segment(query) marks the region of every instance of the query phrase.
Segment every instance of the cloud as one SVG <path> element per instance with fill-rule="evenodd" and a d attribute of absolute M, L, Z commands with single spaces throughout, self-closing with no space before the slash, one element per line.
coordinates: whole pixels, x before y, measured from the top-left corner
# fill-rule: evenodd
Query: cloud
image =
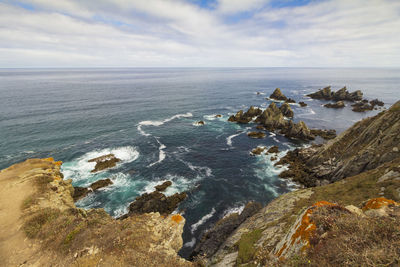
<path fill-rule="evenodd" d="M 273 7 L 268 1 L 251 0 L 247 1 L 229 0 L 219 0 L 213 8 L 204 8 L 192 1 L 174 0 L 115 0 L 79 1 L 22 0 L 14 1 L 0 2 L 0 67 L 23 67 L 27 66 L 48 67 L 54 66 L 64 67 L 83 66 L 94 67 L 119 66 L 123 67 L 180 66 L 194 67 L 199 66 L 247 66 L 251 67 L 286 66 L 298 67 L 303 66 L 349 67 L 354 66 L 400 66 L 400 2 L 388 0 L 335 0 L 315 2 L 300 6 Z M 247 12 L 247 17 L 237 17 L 241 12 Z M 27 9 L 22 5 L 31 5 L 34 9 Z"/>

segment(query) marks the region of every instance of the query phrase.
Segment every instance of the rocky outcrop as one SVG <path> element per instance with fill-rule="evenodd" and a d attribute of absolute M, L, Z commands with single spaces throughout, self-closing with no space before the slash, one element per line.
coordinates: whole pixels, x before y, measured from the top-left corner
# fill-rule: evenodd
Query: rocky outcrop
<path fill-rule="evenodd" d="M 298 123 L 293 123 L 293 121 L 289 121 L 287 125 L 284 129 L 281 130 L 281 133 L 285 135 L 285 137 L 291 138 L 295 138 L 303 140 L 314 140 L 315 138 L 311 133 L 310 129 L 307 126 L 303 121 L 299 121 Z"/>
<path fill-rule="evenodd" d="M 285 101 L 288 99 L 281 91 L 280 88 L 276 88 L 272 94 L 271 94 L 269 98 L 272 99 L 276 100 Z"/>
<path fill-rule="evenodd" d="M 343 100 L 348 101 L 353 101 L 351 102 L 363 100 L 362 99 L 363 93 L 359 90 L 352 92 L 348 92 L 346 87 L 344 87 L 335 92 L 333 92 L 332 93 L 330 85 L 314 93 L 307 95 L 308 96 L 314 99 L 326 100 L 343 101 Z"/>
<path fill-rule="evenodd" d="M 249 123 L 255 117 L 261 114 L 262 110 L 258 108 L 254 108 L 252 105 L 247 112 L 243 113 L 243 110 L 238 111 L 236 114 L 237 115 L 233 115 L 228 118 L 228 121 L 232 122 L 243 123 Z"/>
<path fill-rule="evenodd" d="M 124 220 L 115 220 L 102 209 L 94 209 L 86 210 L 75 207 L 72 195 L 74 190 L 70 180 L 63 180 L 60 170 L 61 163 L 56 162 L 52 159 L 31 159 L 0 171 L 0 211 L 8 216 L 0 216 L 0 224 L 5 231 L 0 231 L 0 243 L 1 261 L 2 266 L 158 266 L 192 266 L 192 264 L 178 256 L 178 252 L 182 245 L 182 234 L 185 220 L 180 214 L 162 216 L 158 213 L 149 213 L 130 217 Z M 3 196 L 13 197 L 9 203 Z"/>
<path fill-rule="evenodd" d="M 367 102 L 363 102 L 361 101 L 351 105 L 353 107 L 352 110 L 352 111 L 357 112 L 363 112 L 371 110 L 375 109 L 373 108 L 375 107 L 371 105 Z"/>
<path fill-rule="evenodd" d="M 380 107 L 384 106 L 384 102 L 377 99 L 373 99 L 375 100 L 371 100 L 369 103 L 373 106 L 377 106 L 375 105 L 380 106 L 382 106 Z"/>
<path fill-rule="evenodd" d="M 157 191 L 161 192 L 165 191 L 168 187 L 172 185 L 172 182 L 170 181 L 165 181 L 165 182 L 161 184 L 154 187 L 156 190 Z"/>
<path fill-rule="evenodd" d="M 159 191 L 163 191 L 173 183 L 167 181 L 162 184 L 155 187 L 156 191 L 149 193 L 145 193 L 135 199 L 135 201 L 130 204 L 128 208 L 128 214 L 123 216 L 121 219 L 131 216 L 135 214 L 141 214 L 146 213 L 157 212 L 163 215 L 167 215 L 172 213 L 178 207 L 179 203 L 183 201 L 188 195 L 184 192 L 180 193 L 176 193 L 170 196 L 166 196 Z"/>
<path fill-rule="evenodd" d="M 279 108 L 281 112 L 285 117 L 289 117 L 293 118 L 294 114 L 294 113 L 289 104 L 288 103 L 284 103 L 279 107 L 281 108 Z"/>
<path fill-rule="evenodd" d="M 269 130 L 272 131 L 283 128 L 287 123 L 282 113 L 275 103 L 272 102 L 268 107 L 268 108 L 263 111 L 256 119 L 255 121 L 259 123 Z"/>
<path fill-rule="evenodd" d="M 257 139 L 265 138 L 266 134 L 263 132 L 257 131 L 259 132 L 253 131 L 255 132 L 251 132 L 247 133 L 248 136 L 252 138 L 259 138 Z"/>
<path fill-rule="evenodd" d="M 198 121 L 196 124 L 200 126 L 206 125 L 205 124 L 205 122 L 201 120 L 202 121 Z"/>
<path fill-rule="evenodd" d="M 93 183 L 88 187 L 74 187 L 74 191 L 73 196 L 74 201 L 76 201 L 86 196 L 91 192 L 93 192 L 99 189 L 113 184 L 113 183 L 110 179 L 106 178 L 108 179 L 103 179 L 95 182 Z"/>
<path fill-rule="evenodd" d="M 242 223 L 248 218 L 253 215 L 257 212 L 262 208 L 261 204 L 254 202 L 249 202 L 240 214 L 234 213 L 218 221 L 212 229 L 203 234 L 199 242 L 196 246 L 191 256 L 192 258 L 197 256 L 212 257 L 221 245 L 238 226 Z"/>
<path fill-rule="evenodd" d="M 336 138 L 321 146 L 314 146 L 304 149 L 291 151 L 281 162 L 293 162 L 293 166 L 300 166 L 301 172 L 304 178 L 298 179 L 304 181 L 308 180 L 307 185 L 313 185 L 314 181 L 321 180 L 336 181 L 375 168 L 383 163 L 388 162 L 400 156 L 399 150 L 400 136 L 400 100 L 388 110 L 384 111 L 373 117 L 367 118 L 360 121 L 355 124 Z M 299 168 L 293 167 L 294 171 Z"/>
<path fill-rule="evenodd" d="M 334 108 L 336 109 L 340 108 L 344 108 L 345 106 L 344 102 L 342 101 L 338 101 L 334 103 L 329 103 L 324 105 L 324 107 L 330 108 Z"/>
<path fill-rule="evenodd" d="M 270 153 L 279 153 L 279 147 L 277 146 L 273 146 L 269 148 L 267 152 Z"/>
<path fill-rule="evenodd" d="M 96 172 L 104 170 L 110 168 L 115 167 L 117 163 L 121 161 L 118 157 L 117 159 L 114 154 L 108 154 L 92 159 L 88 160 L 88 162 L 96 162 L 96 164 L 94 168 L 91 172 Z"/>
<path fill-rule="evenodd" d="M 258 148 L 254 148 L 251 152 L 252 155 L 259 155 L 267 148 L 265 147 L 256 147 Z"/>

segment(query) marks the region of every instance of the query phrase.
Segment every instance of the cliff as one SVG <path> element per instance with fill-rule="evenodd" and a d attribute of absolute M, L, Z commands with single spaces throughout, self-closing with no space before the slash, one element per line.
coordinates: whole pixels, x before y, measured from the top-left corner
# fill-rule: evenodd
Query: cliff
<path fill-rule="evenodd" d="M 65 181 L 60 170 L 61 162 L 57 162 L 51 159 L 30 159 L 26 161 L 12 166 L 0 172 L 0 244 L 0 266 L 18 266 L 22 265 L 37 266 L 191 266 L 192 264 L 179 257 L 177 253 L 182 245 L 182 233 L 185 220 L 180 214 L 166 216 L 162 216 L 158 213 L 149 213 L 131 216 L 123 220 L 116 220 L 111 217 L 102 209 L 83 210 L 76 207 L 72 197 L 74 189 L 69 181 Z"/>
<path fill-rule="evenodd" d="M 308 186 L 321 185 L 295 191 L 282 195 L 245 221 L 228 237 L 215 254 L 205 260 L 205 264 L 211 266 L 352 266 L 368 266 L 399 264 L 400 253 L 397 248 L 400 244 L 400 230 L 398 226 L 400 222 L 400 155 L 399 151 L 400 137 L 400 100 L 388 110 L 358 122 L 339 136 L 325 144 L 292 151 L 278 164 L 289 164 L 289 169 L 283 172 L 283 177 L 292 178 Z"/>

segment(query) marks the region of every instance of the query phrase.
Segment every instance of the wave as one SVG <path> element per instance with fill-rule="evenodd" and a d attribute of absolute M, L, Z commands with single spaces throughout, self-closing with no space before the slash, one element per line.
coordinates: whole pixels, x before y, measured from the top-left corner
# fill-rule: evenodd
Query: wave
<path fill-rule="evenodd" d="M 109 154 L 113 154 L 122 161 L 118 165 L 134 161 L 138 158 L 140 154 L 136 147 L 132 146 L 123 146 L 125 147 L 110 148 L 92 151 L 85 154 L 79 157 L 75 160 L 63 163 L 61 170 L 64 175 L 65 179 L 72 179 L 73 181 L 77 181 L 86 180 L 95 176 L 102 176 L 105 171 L 95 173 L 91 173 L 91 170 L 93 170 L 97 162 L 88 162 L 88 160 L 104 155 Z"/>
<path fill-rule="evenodd" d="M 234 213 L 238 213 L 240 215 L 244 209 L 245 205 L 240 205 L 242 206 L 239 206 L 227 209 L 223 214 L 223 218 L 224 218 Z"/>
<path fill-rule="evenodd" d="M 166 155 L 164 149 L 167 147 L 159 141 L 158 138 L 155 138 L 157 142 L 158 142 L 160 146 L 159 147 L 159 157 L 158 161 L 152 163 L 147 167 L 150 167 L 161 162 L 165 159 Z"/>
<path fill-rule="evenodd" d="M 212 171 L 209 167 L 197 166 L 194 165 L 189 162 L 187 162 L 183 160 L 181 160 L 184 164 L 188 166 L 192 171 L 195 171 L 204 176 L 208 177 L 212 175 Z"/>
<path fill-rule="evenodd" d="M 192 113 L 188 112 L 189 113 L 181 114 L 177 114 L 173 116 L 162 121 L 153 121 L 147 120 L 149 121 L 143 121 L 139 122 L 137 128 L 140 133 L 145 136 L 149 136 L 152 134 L 149 134 L 142 130 L 142 126 L 160 126 L 166 123 L 175 119 L 192 117 L 193 116 Z"/>
<path fill-rule="evenodd" d="M 190 180 L 182 176 L 177 175 L 167 174 L 167 175 L 161 178 L 154 181 L 147 181 L 147 183 L 141 191 L 140 194 L 146 193 L 150 193 L 154 191 L 155 191 L 155 186 L 167 181 L 172 181 L 172 185 L 167 188 L 163 193 L 167 196 L 186 191 L 188 191 L 192 186 L 199 179 L 192 179 Z"/>
<path fill-rule="evenodd" d="M 192 241 L 187 242 L 182 246 L 186 247 L 194 247 L 195 243 L 196 243 L 196 239 L 194 237 L 190 240 Z"/>
<path fill-rule="evenodd" d="M 232 139 L 242 134 L 243 134 L 243 132 L 239 132 L 241 133 L 234 134 L 227 137 L 226 140 L 227 145 L 232 147 Z"/>
<path fill-rule="evenodd" d="M 203 126 L 206 124 L 204 123 L 200 123 L 197 121 L 195 122 L 193 122 L 192 125 L 195 126 Z"/>
<path fill-rule="evenodd" d="M 191 226 L 191 232 L 194 233 L 198 228 L 198 227 L 204 223 L 214 215 L 216 211 L 215 208 L 212 208 L 211 212 L 203 216 L 199 221 L 192 225 Z"/>
<path fill-rule="evenodd" d="M 225 121 L 224 116 L 223 116 L 220 114 L 211 114 L 209 115 L 204 115 L 203 118 L 207 120 L 213 121 L 214 120 L 221 120 Z M 217 115 L 221 115 L 219 116 L 217 118 Z"/>
<path fill-rule="evenodd" d="M 308 113 L 304 113 L 296 115 L 296 117 L 304 117 L 314 115 L 317 113 L 311 108 L 308 108 L 309 112 Z"/>

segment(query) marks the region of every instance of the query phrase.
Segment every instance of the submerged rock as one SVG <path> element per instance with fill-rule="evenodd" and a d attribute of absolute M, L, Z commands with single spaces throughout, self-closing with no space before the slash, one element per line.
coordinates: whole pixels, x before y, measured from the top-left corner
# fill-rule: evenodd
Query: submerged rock
<path fill-rule="evenodd" d="M 381 101 L 377 99 L 373 99 L 375 100 L 371 100 L 369 103 L 373 106 L 377 106 L 375 105 L 380 106 L 382 106 L 380 107 L 384 106 L 384 102 Z"/>
<path fill-rule="evenodd" d="M 283 103 L 280 108 L 279 108 L 282 114 L 287 117 L 292 117 L 294 116 L 294 112 L 293 111 L 288 103 Z"/>
<path fill-rule="evenodd" d="M 218 114 L 214 116 L 216 117 L 214 118 L 221 118 L 223 116 L 219 114 Z"/>
<path fill-rule="evenodd" d="M 244 209 L 241 214 L 234 213 L 220 220 L 215 224 L 213 228 L 202 235 L 200 242 L 196 246 L 192 253 L 191 258 L 193 258 L 196 256 L 204 256 L 210 258 L 219 248 L 234 230 L 243 222 L 249 217 L 250 217 L 259 211 L 262 207 L 261 203 L 253 202 L 249 202 Z"/>
<path fill-rule="evenodd" d="M 334 108 L 336 109 L 340 108 L 344 108 L 345 106 L 344 102 L 342 101 L 338 101 L 335 103 L 329 103 L 324 105 L 324 107 L 330 108 Z"/>
<path fill-rule="evenodd" d="M 113 154 L 108 154 L 92 159 L 88 160 L 88 162 L 96 162 L 95 168 L 90 172 L 96 172 L 104 170 L 110 168 L 115 167 L 117 162 L 118 162 L 122 161 Z"/>
<path fill-rule="evenodd" d="M 270 96 L 271 99 L 279 100 L 281 101 L 285 101 L 289 99 L 284 95 L 283 94 L 280 89 L 281 88 L 276 88 L 272 94 Z"/>
<path fill-rule="evenodd" d="M 198 121 L 196 124 L 200 126 L 206 125 L 205 124 L 205 122 L 201 120 L 202 121 Z"/>

